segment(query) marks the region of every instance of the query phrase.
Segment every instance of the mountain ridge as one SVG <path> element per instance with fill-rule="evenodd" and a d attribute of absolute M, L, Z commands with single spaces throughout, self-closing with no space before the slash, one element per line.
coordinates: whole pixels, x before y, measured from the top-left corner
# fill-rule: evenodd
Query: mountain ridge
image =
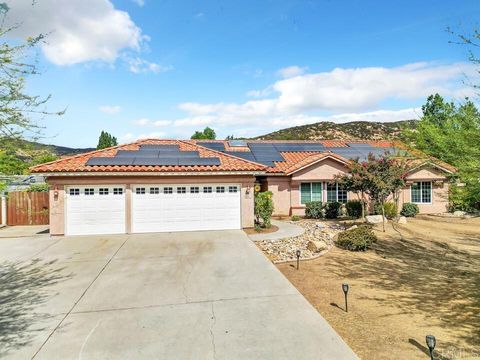
<path fill-rule="evenodd" d="M 321 122 L 292 127 L 279 130 L 263 135 L 251 138 L 261 140 L 319 140 L 323 139 L 327 140 L 331 139 L 354 140 L 370 140 L 397 139 L 404 128 L 406 127 L 415 129 L 419 120 L 401 120 L 393 122 L 379 122 L 355 121 L 343 123 Z"/>

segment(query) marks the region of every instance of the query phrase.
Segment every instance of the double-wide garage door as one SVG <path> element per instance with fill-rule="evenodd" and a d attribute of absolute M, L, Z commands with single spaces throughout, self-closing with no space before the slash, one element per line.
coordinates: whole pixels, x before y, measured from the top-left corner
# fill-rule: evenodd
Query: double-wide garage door
<path fill-rule="evenodd" d="M 241 229 L 240 185 L 231 184 L 153 185 L 132 185 L 131 217 L 127 217 L 126 210 L 125 185 L 95 186 L 71 186 L 66 189 L 65 209 L 66 213 L 66 234 L 71 235 L 126 233 L 126 222 L 131 220 L 131 229 L 132 233 L 210 230 Z"/>

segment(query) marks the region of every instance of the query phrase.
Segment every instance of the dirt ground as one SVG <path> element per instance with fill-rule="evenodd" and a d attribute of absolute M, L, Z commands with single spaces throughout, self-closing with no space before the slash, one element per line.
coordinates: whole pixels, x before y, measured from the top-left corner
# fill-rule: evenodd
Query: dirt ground
<path fill-rule="evenodd" d="M 375 231 L 379 239 L 373 250 L 357 253 L 334 248 L 326 255 L 315 260 L 302 262 L 298 271 L 290 263 L 278 265 L 280 270 L 317 309 L 362 359 L 429 359 L 424 337 L 431 333 L 437 338 L 436 359 L 480 359 L 480 218 L 466 219 L 425 217 L 410 220 L 407 225 L 395 225 L 396 231 L 390 223 L 385 234 L 379 228 Z M 340 285 L 344 282 L 350 284 L 348 313 L 345 312 L 344 296 Z"/>

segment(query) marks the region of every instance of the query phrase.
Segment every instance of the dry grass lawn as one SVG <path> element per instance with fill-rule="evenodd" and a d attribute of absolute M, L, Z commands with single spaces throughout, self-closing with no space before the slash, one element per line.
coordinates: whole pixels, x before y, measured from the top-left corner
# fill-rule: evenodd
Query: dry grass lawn
<path fill-rule="evenodd" d="M 277 267 L 317 309 L 362 359 L 428 359 L 424 336 L 431 333 L 437 337 L 437 359 L 480 359 L 480 218 L 464 219 L 424 217 L 411 220 L 405 225 L 394 225 L 398 232 L 389 223 L 386 234 L 376 230 L 379 240 L 374 249 L 363 253 L 356 253 L 334 248 L 326 255 L 316 260 L 301 262 L 299 272 L 290 264 L 282 264 Z M 350 283 L 349 302 L 349 313 L 344 312 L 344 299 L 341 287 L 342 282 Z"/>

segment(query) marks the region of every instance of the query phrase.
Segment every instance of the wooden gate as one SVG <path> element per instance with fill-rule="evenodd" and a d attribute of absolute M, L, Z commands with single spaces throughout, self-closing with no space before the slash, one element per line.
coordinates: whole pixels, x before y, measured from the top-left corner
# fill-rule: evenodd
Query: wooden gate
<path fill-rule="evenodd" d="M 7 207 L 7 225 L 44 225 L 49 224 L 49 192 L 11 192 L 8 194 Z"/>

